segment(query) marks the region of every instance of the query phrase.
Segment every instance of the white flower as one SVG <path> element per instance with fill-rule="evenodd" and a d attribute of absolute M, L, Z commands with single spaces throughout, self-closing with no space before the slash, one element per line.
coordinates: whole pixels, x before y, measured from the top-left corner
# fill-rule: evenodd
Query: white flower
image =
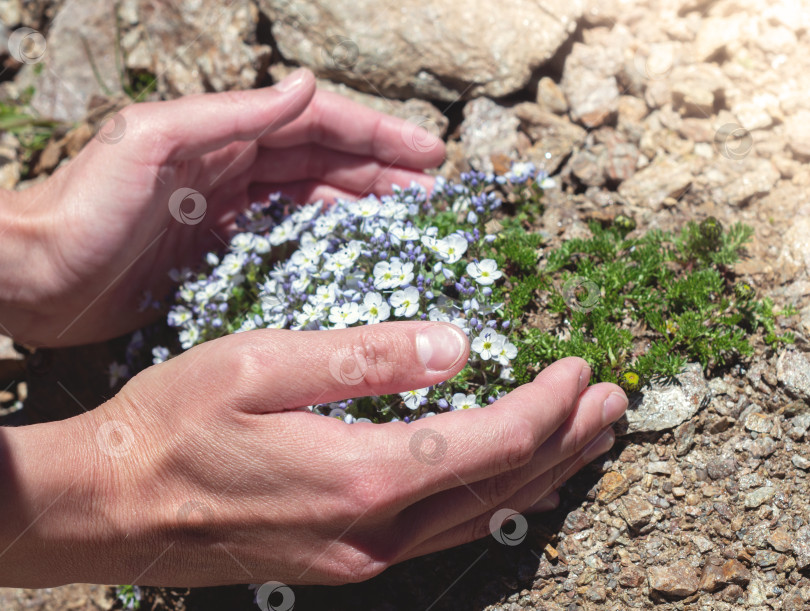
<path fill-rule="evenodd" d="M 318 286 L 315 294 L 309 296 L 308 300 L 315 305 L 326 308 L 332 306 L 335 302 L 339 293 L 339 287 L 333 282 L 326 286 L 322 285 Z"/>
<path fill-rule="evenodd" d="M 254 245 L 255 236 L 251 233 L 240 233 L 232 237 L 230 242 L 230 246 L 233 251 L 239 253 L 246 253 L 250 252 Z"/>
<path fill-rule="evenodd" d="M 323 200 L 319 200 L 312 203 L 301 207 L 291 214 L 290 217 L 295 223 L 305 223 L 312 220 L 320 211 L 323 205 Z"/>
<path fill-rule="evenodd" d="M 356 216 L 366 218 L 376 216 L 380 211 L 380 202 L 375 197 L 370 196 L 354 202 L 350 203 L 347 207 L 350 213 Z"/>
<path fill-rule="evenodd" d="M 479 354 L 482 360 L 489 360 L 499 354 L 506 339 L 505 337 L 499 334 L 494 330 L 490 328 L 485 328 L 478 337 L 473 340 L 471 346 L 472 350 Z"/>
<path fill-rule="evenodd" d="M 169 313 L 167 319 L 169 325 L 175 327 L 180 327 L 192 320 L 192 314 L 188 309 L 183 306 L 175 306 Z"/>
<path fill-rule="evenodd" d="M 422 244 L 426 247 L 432 252 L 438 254 L 440 253 L 439 248 L 439 240 L 433 236 L 427 234 L 430 229 L 436 229 L 431 227 L 427 230 L 425 235 L 422 236 L 421 240 Z"/>
<path fill-rule="evenodd" d="M 482 285 L 490 285 L 503 276 L 502 272 L 498 270 L 496 261 L 492 259 L 485 259 L 478 262 L 469 263 L 466 267 L 467 273 L 478 283 Z"/>
<path fill-rule="evenodd" d="M 360 307 L 360 319 L 370 324 L 374 324 L 386 320 L 390 317 L 390 306 L 383 298 L 381 294 L 374 292 L 365 294 L 363 303 Z"/>
<path fill-rule="evenodd" d="M 230 278 L 239 274 L 247 260 L 247 253 L 229 253 L 223 258 L 221 263 L 214 271 L 214 275 L 215 275 L 221 278 Z"/>
<path fill-rule="evenodd" d="M 410 318 L 419 311 L 419 291 L 414 287 L 408 287 L 407 289 L 395 291 L 391 296 L 389 300 L 390 304 L 395 308 L 395 316 Z"/>
<path fill-rule="evenodd" d="M 429 390 L 429 387 L 425 388 L 408 391 L 400 394 L 404 401 L 407 408 L 411 410 L 416 410 L 421 404 L 422 400 L 427 394 Z"/>
<path fill-rule="evenodd" d="M 360 318 L 359 304 L 353 302 L 349 302 L 338 306 L 332 306 L 329 315 L 329 321 L 337 328 L 344 328 L 357 322 Z"/>
<path fill-rule="evenodd" d="M 514 382 L 515 380 L 513 373 L 513 367 L 504 367 L 501 371 L 499 377 L 504 380 L 510 382 Z"/>
<path fill-rule="evenodd" d="M 290 329 L 297 330 L 303 329 L 313 323 L 321 320 L 325 309 L 320 304 L 314 305 L 306 302 L 302 307 L 301 311 L 295 312 L 294 316 L 295 322 Z"/>
<path fill-rule="evenodd" d="M 128 378 L 129 374 L 128 366 L 125 364 L 120 364 L 117 362 L 112 362 L 109 366 L 108 371 L 110 388 L 114 388 L 120 380 Z"/>
<path fill-rule="evenodd" d="M 428 320 L 436 322 L 450 322 L 451 318 L 448 314 L 444 312 L 434 305 L 435 306 L 431 306 L 428 312 Z"/>
<path fill-rule="evenodd" d="M 291 292 L 304 293 L 310 284 L 313 276 L 306 274 L 300 276 L 295 280 L 291 284 Z"/>
<path fill-rule="evenodd" d="M 407 262 L 403 264 L 400 260 L 395 258 L 390 261 L 381 261 L 375 264 L 373 271 L 375 288 L 381 290 L 402 287 L 410 283 L 414 277 L 413 269 L 414 267 L 413 263 Z"/>
<path fill-rule="evenodd" d="M 462 195 L 456 199 L 452 205 L 452 211 L 457 213 L 460 212 L 466 212 L 470 207 L 472 202 L 468 195 Z"/>
<path fill-rule="evenodd" d="M 302 271 L 311 273 L 317 271 L 317 264 L 320 257 L 314 253 L 312 249 L 299 249 L 292 254 L 290 261 L 298 267 Z"/>
<path fill-rule="evenodd" d="M 389 229 L 389 233 L 394 242 L 398 243 L 406 241 L 414 241 L 419 240 L 419 231 L 412 225 L 403 226 L 400 224 L 396 224 Z"/>
<path fill-rule="evenodd" d="M 277 246 L 285 242 L 295 239 L 295 229 L 293 221 L 289 218 L 287 218 L 273 229 L 268 238 L 272 246 Z"/>
<path fill-rule="evenodd" d="M 179 340 L 183 349 L 187 350 L 194 346 L 199 338 L 200 334 L 198 328 L 193 325 L 182 330 L 179 334 Z"/>
<path fill-rule="evenodd" d="M 517 347 L 505 339 L 500 350 L 495 357 L 502 366 L 508 367 L 512 359 L 516 357 L 518 352 Z"/>
<path fill-rule="evenodd" d="M 451 403 L 454 409 L 462 409 L 477 408 L 481 406 L 476 403 L 476 398 L 475 394 L 454 393 Z"/>
<path fill-rule="evenodd" d="M 413 263 L 408 262 L 402 263 L 396 266 L 396 271 L 393 273 L 397 282 L 396 286 L 401 287 L 408 285 L 414 278 L 413 268 L 414 268 Z"/>
<path fill-rule="evenodd" d="M 321 238 L 332 234 L 337 226 L 341 219 L 338 215 L 332 214 L 328 214 L 318 217 L 315 221 L 313 231 L 316 236 Z"/>
<path fill-rule="evenodd" d="M 533 177 L 536 172 L 536 168 L 534 164 L 530 162 L 514 162 L 511 167 L 511 168 L 504 176 L 513 182 L 524 182 L 529 178 Z"/>
<path fill-rule="evenodd" d="M 452 234 L 437 242 L 437 254 L 448 263 L 452 264 L 460 260 L 468 248 L 468 242 L 464 237 L 458 234 Z"/>

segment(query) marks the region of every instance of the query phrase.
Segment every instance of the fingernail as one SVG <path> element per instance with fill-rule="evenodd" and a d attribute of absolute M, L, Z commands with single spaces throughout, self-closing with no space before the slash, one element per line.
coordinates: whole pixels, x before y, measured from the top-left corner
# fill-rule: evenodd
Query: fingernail
<path fill-rule="evenodd" d="M 625 411 L 628 405 L 628 401 L 624 393 L 616 392 L 612 392 L 605 400 L 603 408 L 603 423 L 606 424 L 614 422 L 620 418 Z"/>
<path fill-rule="evenodd" d="M 303 68 L 299 68 L 291 73 L 274 85 L 274 88 L 282 92 L 286 92 L 301 85 L 305 81 L 306 70 Z"/>
<path fill-rule="evenodd" d="M 585 462 L 589 462 L 600 456 L 611 449 L 615 441 L 615 434 L 611 428 L 607 428 L 600 432 L 587 448 L 585 449 L 583 457 Z"/>
<path fill-rule="evenodd" d="M 591 367 L 587 364 L 583 366 L 583 367 L 580 373 L 579 380 L 579 394 L 581 394 L 587 387 L 589 383 L 591 374 Z"/>
<path fill-rule="evenodd" d="M 436 372 L 449 370 L 455 366 L 465 353 L 466 338 L 461 330 L 454 326 L 447 324 L 432 325 L 420 331 L 416 338 L 416 345 L 418 354 L 427 370 Z"/>

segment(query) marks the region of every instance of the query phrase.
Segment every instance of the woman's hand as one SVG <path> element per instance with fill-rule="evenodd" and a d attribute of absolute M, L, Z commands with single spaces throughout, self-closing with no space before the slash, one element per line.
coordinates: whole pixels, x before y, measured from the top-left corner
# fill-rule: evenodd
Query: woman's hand
<path fill-rule="evenodd" d="M 301 202 L 390 191 L 391 183 L 407 184 L 415 180 L 430 188 L 433 179 L 421 171 L 442 162 L 444 143 L 420 127 L 368 109 L 337 95 L 315 91 L 314 76 L 302 69 L 272 88 L 185 97 L 174 101 L 131 105 L 114 117 L 73 161 L 39 186 L 7 196 L 11 199 L 0 207 L 0 280 L 0 331 L 28 345 L 64 346 L 104 340 L 140 327 L 158 316 L 154 309 L 138 310 L 146 292 L 159 301 L 171 290 L 170 269 L 197 265 L 206 251 L 219 248 L 228 241 L 234 217 L 253 201 L 265 201 L 269 194 L 280 190 Z"/>
<path fill-rule="evenodd" d="M 582 359 L 565 358 L 488 408 L 445 413 L 411 423 L 345 424 L 298 408 L 358 396 L 388 394 L 435 384 L 458 373 L 469 353 L 466 336 L 450 323 L 397 322 L 331 331 L 254 331 L 210 341 L 134 377 L 115 398 L 94 411 L 64 422 L 4 430 L 6 463 L 0 532 L 0 572 L 6 585 L 40 587 L 72 582 L 125 583 L 196 586 L 276 580 L 289 584 L 336 584 L 367 579 L 399 561 L 484 537 L 501 528 L 499 508 L 525 513 L 548 510 L 556 503 L 556 490 L 573 473 L 613 444 L 612 424 L 628 404 L 620 388 L 607 383 L 587 387 L 590 371 Z"/>

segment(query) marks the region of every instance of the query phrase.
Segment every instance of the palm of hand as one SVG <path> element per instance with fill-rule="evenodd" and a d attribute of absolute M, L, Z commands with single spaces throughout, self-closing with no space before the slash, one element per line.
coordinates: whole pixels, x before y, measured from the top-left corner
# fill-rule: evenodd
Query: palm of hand
<path fill-rule="evenodd" d="M 36 288 L 28 298 L 38 306 L 41 321 L 31 344 L 66 345 L 98 341 L 117 336 L 147 323 L 158 315 L 154 308 L 138 308 L 146 296 L 159 301 L 171 288 L 170 269 L 196 265 L 203 253 L 226 244 L 236 215 L 252 201 L 266 201 L 268 194 L 280 190 L 301 202 L 338 196 L 355 197 L 368 191 L 386 191 L 392 183 L 406 184 L 415 179 L 428 186 L 433 182 L 420 169 L 437 164 L 443 156 L 443 144 L 434 138 L 432 148 L 407 146 L 408 123 L 363 108 L 335 95 L 315 94 L 312 75 L 304 73 L 302 83 L 283 93 L 271 89 L 185 98 L 172 102 L 136 105 L 123 110 L 124 138 L 114 143 L 96 137 L 74 161 L 30 193 L 35 201 L 43 202 L 43 222 L 50 226 L 50 238 L 42 245 L 47 254 Z M 196 114 L 199 127 L 183 123 Z"/>

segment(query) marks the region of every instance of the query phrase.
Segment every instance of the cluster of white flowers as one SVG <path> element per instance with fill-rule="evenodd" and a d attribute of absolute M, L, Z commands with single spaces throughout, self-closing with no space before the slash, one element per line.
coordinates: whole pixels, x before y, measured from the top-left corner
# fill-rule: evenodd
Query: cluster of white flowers
<path fill-rule="evenodd" d="M 295 330 L 332 329 L 397 320 L 428 320 L 454 323 L 470 337 L 472 351 L 469 363 L 457 380 L 433 387 L 406 392 L 395 398 L 371 398 L 314 406 L 313 410 L 348 420 L 410 420 L 449 410 L 473 408 L 497 399 L 492 386 L 511 383 L 511 362 L 519 351 L 509 340 L 510 322 L 503 319 L 502 304 L 496 302 L 492 289 L 503 276 L 489 246 L 496 236 L 485 233 L 484 223 L 502 203 L 497 193 L 504 178 L 469 172 L 457 185 L 438 179 L 431 201 L 422 187 L 414 183 L 408 189 L 396 188 L 391 196 L 369 196 L 356 201 L 340 200 L 330 207 L 319 202 L 296 208 L 286 216 L 282 212 L 289 203 L 277 194 L 268 205 L 254 205 L 240 221 L 241 232 L 234 236 L 225 255 L 207 254 L 208 271 L 200 273 L 183 270 L 173 276 L 181 284 L 167 320 L 177 331 L 177 342 L 182 350 L 216 337 L 261 328 L 283 328 Z M 438 202 L 457 213 L 455 222 L 431 223 Z M 516 185 L 536 176 L 534 167 L 523 166 L 515 172 Z M 170 349 L 160 346 L 152 349 L 153 363 L 170 357 Z"/>

